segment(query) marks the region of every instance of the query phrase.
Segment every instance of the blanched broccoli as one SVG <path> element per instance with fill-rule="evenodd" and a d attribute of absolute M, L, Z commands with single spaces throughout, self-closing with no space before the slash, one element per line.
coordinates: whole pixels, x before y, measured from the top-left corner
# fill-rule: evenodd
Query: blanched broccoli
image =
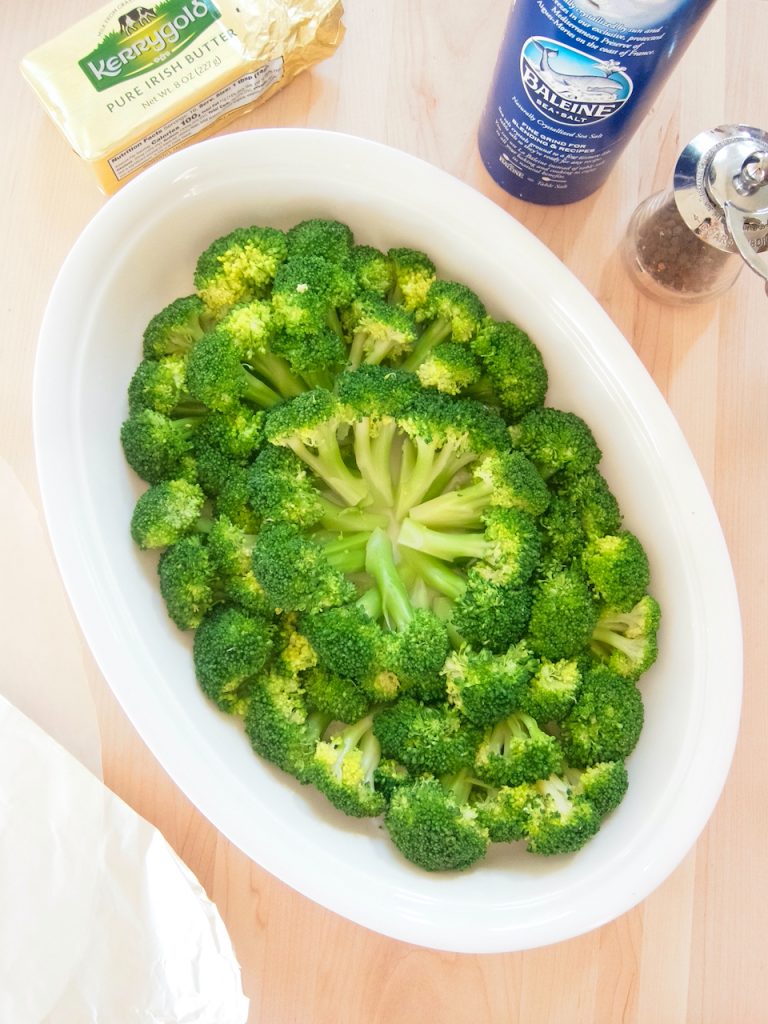
<path fill-rule="evenodd" d="M 634 749 L 641 733 L 644 717 L 643 701 L 640 692 L 634 682 L 619 675 L 604 666 L 596 666 L 584 674 L 575 704 L 560 724 L 561 741 L 568 763 L 576 767 L 587 767 L 605 761 L 624 760 Z"/>
<path fill-rule="evenodd" d="M 204 693 L 224 711 L 242 714 L 258 674 L 267 663 L 272 647 L 273 628 L 267 620 L 245 614 L 237 608 L 217 606 L 205 615 L 194 634 L 193 655 L 197 678 Z"/>
<path fill-rule="evenodd" d="M 206 310 L 216 319 L 233 306 L 263 295 L 273 280 L 287 253 L 287 242 L 283 232 L 269 227 L 254 226 L 247 228 L 238 228 L 213 242 L 198 258 L 194 275 L 195 289 Z"/>
<path fill-rule="evenodd" d="M 536 661 L 526 646 L 522 643 L 497 656 L 485 648 L 475 652 L 470 647 L 451 654 L 446 661 L 443 671 L 447 681 L 448 701 L 477 726 L 486 726 L 499 722 L 520 706 L 522 694 L 536 667 Z"/>
<path fill-rule="evenodd" d="M 316 747 L 309 771 L 309 780 L 343 813 L 356 817 L 376 817 L 383 813 L 386 803 L 383 795 L 374 788 L 374 777 L 380 758 L 380 745 L 372 730 L 372 715 L 368 715 L 358 721 L 320 740 Z"/>
<path fill-rule="evenodd" d="M 624 761 L 638 740 L 644 712 L 637 680 L 656 658 L 660 610 L 650 592 L 650 567 L 640 539 L 623 527 L 621 509 L 599 467 L 601 450 L 587 423 L 572 412 L 546 405 L 547 369 L 535 342 L 517 325 L 493 318 L 472 288 L 442 278 L 429 255 L 403 246 L 385 251 L 356 241 L 348 224 L 312 216 L 286 231 L 268 227 L 239 228 L 215 240 L 196 262 L 193 294 L 177 299 L 153 317 L 144 332 L 139 365 L 128 384 L 128 415 L 120 431 L 125 459 L 149 486 L 135 504 L 130 531 L 138 547 L 158 550 L 158 583 L 171 622 L 192 634 L 192 659 L 200 687 L 222 710 L 240 716 L 254 751 L 353 816 L 383 816 L 386 833 L 408 859 L 429 871 L 464 869 L 482 858 L 490 843 L 524 842 L 534 854 L 577 851 L 621 800 L 629 781 Z"/>
<path fill-rule="evenodd" d="M 608 607 L 602 609 L 591 637 L 591 648 L 594 654 L 617 674 L 631 680 L 636 680 L 655 663 L 658 652 L 657 632 L 660 624 L 660 605 L 651 595 L 644 595 L 628 612 Z"/>
<path fill-rule="evenodd" d="M 521 711 L 517 711 L 488 729 L 480 744 L 475 758 L 474 769 L 480 779 L 495 787 L 514 787 L 526 782 L 532 782 L 548 777 L 561 769 L 563 762 L 563 752 L 556 739 L 541 729 L 533 718 Z"/>
<path fill-rule="evenodd" d="M 407 859 L 427 871 L 465 870 L 484 857 L 490 841 L 488 830 L 478 819 L 477 813 L 469 802 L 472 786 L 460 772 L 456 777 L 439 780 L 427 777 L 396 787 L 384 817 L 385 826 L 394 844 Z"/>

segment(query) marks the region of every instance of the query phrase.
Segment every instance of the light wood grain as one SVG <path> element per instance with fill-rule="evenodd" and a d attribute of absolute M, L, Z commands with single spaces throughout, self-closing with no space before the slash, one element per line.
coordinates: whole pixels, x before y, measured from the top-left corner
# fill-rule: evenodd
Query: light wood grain
<path fill-rule="evenodd" d="M 768 475 L 768 345 L 765 298 L 758 282 L 747 272 L 719 303 L 692 309 L 663 308 L 638 295 L 624 272 L 617 251 L 629 214 L 639 200 L 667 183 L 678 152 L 699 130 L 732 120 L 768 127 L 764 46 L 768 33 L 766 0 L 720 0 L 601 191 L 573 207 L 543 208 L 512 200 L 489 180 L 476 153 L 475 135 L 507 13 L 507 0 L 347 0 L 347 37 L 338 53 L 229 130 L 267 126 L 308 126 L 340 130 L 389 143 L 437 164 L 491 197 L 549 245 L 603 304 L 668 398 L 714 497 L 733 560 L 743 615 L 746 669 L 742 729 L 732 771 L 717 810 L 694 850 L 664 884 L 634 911 L 590 934 L 550 948 L 512 955 L 462 956 L 432 952 L 379 937 L 308 902 L 257 867 L 212 828 L 168 779 L 120 711 L 85 648 L 83 654 L 98 705 L 106 783 L 162 831 L 214 898 L 232 936 L 252 1006 L 250 1024 L 388 1024 L 514 1022 L 541 1024 L 760 1024 L 767 1021 L 765 926 L 768 896 L 764 737 L 768 716 L 766 602 Z M 2 343 L 0 350 L 0 452 L 39 508 L 31 430 L 31 386 L 37 331 L 54 276 L 77 235 L 103 202 L 87 170 L 66 148 L 17 72 L 21 55 L 93 8 L 87 0 L 40 0 L 33 4 L 3 4 L 0 19 L 7 55 L 0 71 L 6 125 L 0 179 L 3 206 Z"/>

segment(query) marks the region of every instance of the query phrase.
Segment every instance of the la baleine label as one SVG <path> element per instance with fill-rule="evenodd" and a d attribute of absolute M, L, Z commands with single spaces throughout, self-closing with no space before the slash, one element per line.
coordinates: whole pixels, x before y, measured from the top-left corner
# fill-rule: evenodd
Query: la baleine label
<path fill-rule="evenodd" d="M 597 123 L 615 114 L 624 107 L 632 91 L 632 81 L 620 64 L 614 60 L 604 60 L 563 43 L 541 36 L 534 36 L 527 39 L 521 50 L 520 67 L 522 82 L 529 100 L 539 112 L 553 122 L 569 125 L 587 125 Z"/>
<path fill-rule="evenodd" d="M 97 48 L 77 62 L 96 91 L 102 91 L 144 74 L 151 68 L 164 62 L 185 49 L 222 16 L 211 0 L 166 0 L 152 7 L 138 5 L 118 15 L 114 29 L 103 37 Z"/>

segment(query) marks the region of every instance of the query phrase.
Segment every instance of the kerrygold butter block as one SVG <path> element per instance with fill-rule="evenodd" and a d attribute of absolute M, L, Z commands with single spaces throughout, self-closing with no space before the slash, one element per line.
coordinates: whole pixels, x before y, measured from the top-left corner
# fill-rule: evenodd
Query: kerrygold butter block
<path fill-rule="evenodd" d="M 338 0 L 215 0 L 168 0 L 146 7 L 134 0 L 116 0 L 23 58 L 20 68 L 50 115 L 77 154 L 92 165 L 102 190 L 109 194 L 145 167 L 174 150 L 205 137 L 260 104 L 305 69 L 332 54 L 343 38 L 342 5 Z"/>

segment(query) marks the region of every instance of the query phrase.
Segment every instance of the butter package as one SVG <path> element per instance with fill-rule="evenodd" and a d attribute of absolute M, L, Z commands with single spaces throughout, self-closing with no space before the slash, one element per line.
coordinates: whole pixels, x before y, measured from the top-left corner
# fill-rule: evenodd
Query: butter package
<path fill-rule="evenodd" d="M 153 6 L 140 6 L 133 0 L 115 0 L 23 58 L 20 69 L 78 156 L 91 163 L 103 192 L 111 193 L 150 164 L 173 151 L 213 133 L 267 99 L 305 69 L 333 54 L 344 36 L 341 0 L 164 0 Z"/>

